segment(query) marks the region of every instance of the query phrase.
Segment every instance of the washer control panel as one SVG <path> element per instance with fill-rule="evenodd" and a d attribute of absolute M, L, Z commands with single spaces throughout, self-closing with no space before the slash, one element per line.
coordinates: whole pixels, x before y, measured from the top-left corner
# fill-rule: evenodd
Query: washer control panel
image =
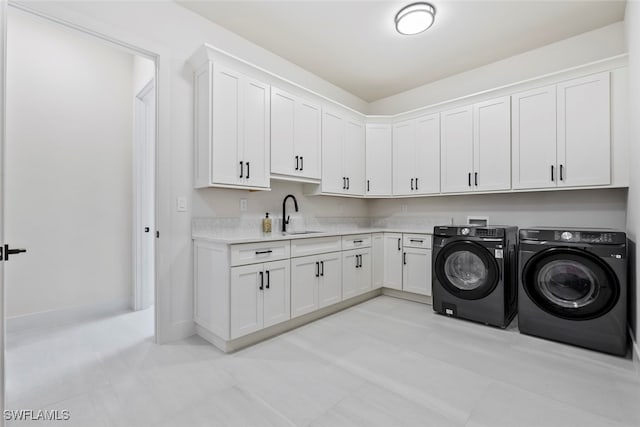
<path fill-rule="evenodd" d="M 561 231 L 559 230 L 555 232 L 554 240 L 558 241 L 582 243 L 614 243 L 614 233 L 602 232 L 574 231 Z"/>

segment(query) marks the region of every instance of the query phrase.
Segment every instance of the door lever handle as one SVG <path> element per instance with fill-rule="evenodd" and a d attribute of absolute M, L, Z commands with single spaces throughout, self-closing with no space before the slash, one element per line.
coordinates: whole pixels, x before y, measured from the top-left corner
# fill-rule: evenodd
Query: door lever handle
<path fill-rule="evenodd" d="M 7 261 L 9 260 L 9 256 L 27 252 L 27 250 L 25 249 L 10 249 L 8 244 L 5 244 L 3 248 L 0 248 L 0 260 Z"/>

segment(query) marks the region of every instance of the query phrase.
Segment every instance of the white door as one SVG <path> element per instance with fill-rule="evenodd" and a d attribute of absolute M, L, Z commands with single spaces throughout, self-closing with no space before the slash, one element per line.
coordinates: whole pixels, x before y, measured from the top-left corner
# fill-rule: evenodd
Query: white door
<path fill-rule="evenodd" d="M 611 183 L 610 172 L 610 79 L 609 72 L 605 72 L 559 84 L 557 88 L 558 92 L 558 149 L 557 153 L 559 186 L 577 186 L 606 185 Z"/>
<path fill-rule="evenodd" d="M 384 233 L 384 286 L 390 288 L 400 290 L 402 289 L 403 267 L 402 234 L 396 233 Z"/>
<path fill-rule="evenodd" d="M 290 319 L 290 260 L 283 260 L 281 261 L 272 262 L 264 264 L 264 270 L 265 280 L 263 296 L 263 325 L 265 328 L 282 322 Z"/>
<path fill-rule="evenodd" d="M 243 132 L 242 145 L 244 165 L 244 178 L 248 186 L 269 188 L 270 184 L 270 86 L 256 80 L 246 78 L 243 87 Z"/>
<path fill-rule="evenodd" d="M 342 298 L 345 299 L 355 296 L 358 292 L 359 280 L 359 258 L 360 250 L 351 250 L 349 251 L 342 251 Z"/>
<path fill-rule="evenodd" d="M 392 139 L 393 151 L 393 195 L 408 195 L 414 193 L 415 166 L 416 162 L 415 153 L 415 126 L 414 121 L 406 121 L 393 125 L 393 135 Z"/>
<path fill-rule="evenodd" d="M 321 111 L 320 106 L 302 99 L 299 99 L 296 105 L 295 126 L 295 156 L 299 156 L 299 175 L 306 178 L 317 179 L 321 179 Z"/>
<path fill-rule="evenodd" d="M 263 305 L 264 279 L 263 264 L 256 264 L 231 268 L 231 286 L 230 299 L 231 327 L 231 340 L 261 329 L 263 325 Z"/>
<path fill-rule="evenodd" d="M 6 105 L 5 94 L 5 72 L 6 20 L 6 2 L 2 1 L 0 4 L 0 182 L 5 183 L 4 155 L 5 151 L 5 109 Z M 4 359 L 5 351 L 5 314 L 4 310 L 5 300 L 4 271 L 4 262 L 0 259 L 0 409 L 4 414 L 5 406 L 5 363 Z M 0 185 L 0 245 L 4 245 L 4 223 L 5 219 L 4 212 L 4 185 Z M 0 421 L 0 425 L 4 425 L 4 421 Z"/>
<path fill-rule="evenodd" d="M 474 164 L 473 189 L 481 191 L 506 190 L 511 188 L 511 117 L 510 96 L 504 97 L 476 104 L 473 107 L 474 148 L 473 152 Z"/>
<path fill-rule="evenodd" d="M 344 129 L 344 121 L 342 117 L 332 112 L 323 111 L 322 122 L 322 193 L 344 193 L 346 190 L 346 178 L 343 172 L 343 151 Z"/>
<path fill-rule="evenodd" d="M 339 251 L 333 253 L 325 254 L 318 258 L 320 263 L 320 279 L 318 283 L 318 308 L 325 307 L 336 303 L 342 301 L 342 255 Z"/>
<path fill-rule="evenodd" d="M 431 268 L 431 250 L 414 248 L 404 248 L 403 283 L 403 290 L 419 294 L 427 295 L 431 295 L 431 278 L 430 274 Z"/>
<path fill-rule="evenodd" d="M 213 83 L 212 140 L 211 161 L 212 169 L 211 173 L 212 183 L 227 184 L 241 184 L 245 175 L 243 154 L 241 147 L 242 135 L 242 83 L 243 77 L 235 71 L 216 63 L 213 67 Z M 243 164 L 239 165 L 242 160 Z"/>
<path fill-rule="evenodd" d="M 384 278 L 385 256 L 384 252 L 385 248 L 385 244 L 384 233 L 374 233 L 372 236 L 372 287 L 375 289 L 380 288 L 384 286 Z"/>
<path fill-rule="evenodd" d="M 443 193 L 472 191 L 473 155 L 473 132 L 472 105 L 441 113 L 441 189 Z"/>
<path fill-rule="evenodd" d="M 136 97 L 136 111 L 135 166 L 134 170 L 135 180 L 135 206 L 136 218 L 134 218 L 135 230 L 135 259 L 134 310 L 143 310 L 154 304 L 155 276 L 155 148 L 156 144 L 155 81 L 151 80 Z"/>
<path fill-rule="evenodd" d="M 305 257 L 295 258 L 290 259 L 291 265 L 291 319 L 311 312 L 318 308 L 318 284 L 320 272 L 320 259 L 316 256 L 309 256 Z"/>
<path fill-rule="evenodd" d="M 358 271 L 358 280 L 356 292 L 359 294 L 366 293 L 372 289 L 372 256 L 371 249 L 365 249 L 360 252 L 360 261 Z"/>
<path fill-rule="evenodd" d="M 385 124 L 366 124 L 366 173 L 365 194 L 371 196 L 387 196 L 392 194 L 392 160 L 393 156 L 392 139 L 392 132 L 391 125 Z"/>
<path fill-rule="evenodd" d="M 512 187 L 515 189 L 556 187 L 557 172 L 556 155 L 556 86 L 548 86 L 513 95 L 512 100 Z"/>
<path fill-rule="evenodd" d="M 440 192 L 440 117 L 438 113 L 415 119 L 415 151 L 413 156 L 415 164 L 415 193 L 422 194 L 431 194 Z"/>
<path fill-rule="evenodd" d="M 293 96 L 279 89 L 271 87 L 271 173 L 278 174 L 291 175 L 299 169 L 299 157 L 297 163 L 295 156 L 300 156 L 294 150 L 294 121 L 296 105 L 296 101 Z"/>
<path fill-rule="evenodd" d="M 343 168 L 347 181 L 347 188 L 346 193 L 350 194 L 361 195 L 365 194 L 365 131 L 364 124 L 350 120 L 347 120 L 345 124 L 345 136 L 343 152 L 344 152 Z"/>

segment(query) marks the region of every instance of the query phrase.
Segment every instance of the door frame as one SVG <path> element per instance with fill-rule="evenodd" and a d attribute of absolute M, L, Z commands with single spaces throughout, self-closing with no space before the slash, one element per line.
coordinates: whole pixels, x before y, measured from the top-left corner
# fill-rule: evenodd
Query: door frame
<path fill-rule="evenodd" d="M 155 129 L 149 130 L 148 111 L 151 107 L 155 115 L 155 104 L 156 92 L 155 78 L 151 78 L 136 95 L 134 101 L 133 170 L 133 295 L 132 308 L 137 311 L 145 309 L 153 305 L 153 301 L 149 301 L 150 286 L 155 289 L 155 258 L 151 262 L 151 267 L 153 274 L 150 285 L 145 279 L 145 270 L 149 267 L 146 262 L 145 252 L 147 245 L 147 239 L 151 238 L 153 248 L 151 252 L 155 252 L 155 215 L 153 219 L 145 218 L 149 207 L 145 194 L 147 190 L 147 179 L 151 181 L 151 186 L 155 189 L 155 162 L 146 163 L 150 158 L 155 160 L 156 155 L 155 148 Z M 152 153 L 147 144 L 147 140 L 150 130 L 153 134 Z M 155 202 L 156 198 L 154 193 L 151 203 L 155 214 Z M 150 229 L 145 231 L 145 226 Z"/>
<path fill-rule="evenodd" d="M 7 9 L 7 4 L 5 0 L 0 0 L 0 244 L 4 244 L 4 206 L 5 168 L 6 105 L 5 88 L 6 90 L 6 39 L 7 21 L 6 17 Z M 0 412 L 4 414 L 5 405 L 5 312 L 4 263 L 0 260 Z M 0 427 L 5 425 L 4 415 L 0 418 Z"/>

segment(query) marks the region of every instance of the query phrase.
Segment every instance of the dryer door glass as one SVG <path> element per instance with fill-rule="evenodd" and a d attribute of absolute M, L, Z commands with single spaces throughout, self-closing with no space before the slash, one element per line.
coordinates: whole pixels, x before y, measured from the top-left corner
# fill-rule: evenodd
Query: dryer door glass
<path fill-rule="evenodd" d="M 617 302 L 620 292 L 620 286 L 612 269 L 602 260 L 589 252 L 580 249 L 559 247 L 545 250 L 535 255 L 527 262 L 522 271 L 522 281 L 525 292 L 536 305 L 545 311 L 558 317 L 573 320 L 583 320 L 596 318 L 608 312 Z"/>
<path fill-rule="evenodd" d="M 499 265 L 495 258 L 488 249 L 476 242 L 465 240 L 458 240 L 445 245 L 435 258 L 433 268 L 440 285 L 448 292 L 457 297 L 468 300 L 474 300 L 483 298 L 490 294 L 496 287 L 501 276 Z"/>

